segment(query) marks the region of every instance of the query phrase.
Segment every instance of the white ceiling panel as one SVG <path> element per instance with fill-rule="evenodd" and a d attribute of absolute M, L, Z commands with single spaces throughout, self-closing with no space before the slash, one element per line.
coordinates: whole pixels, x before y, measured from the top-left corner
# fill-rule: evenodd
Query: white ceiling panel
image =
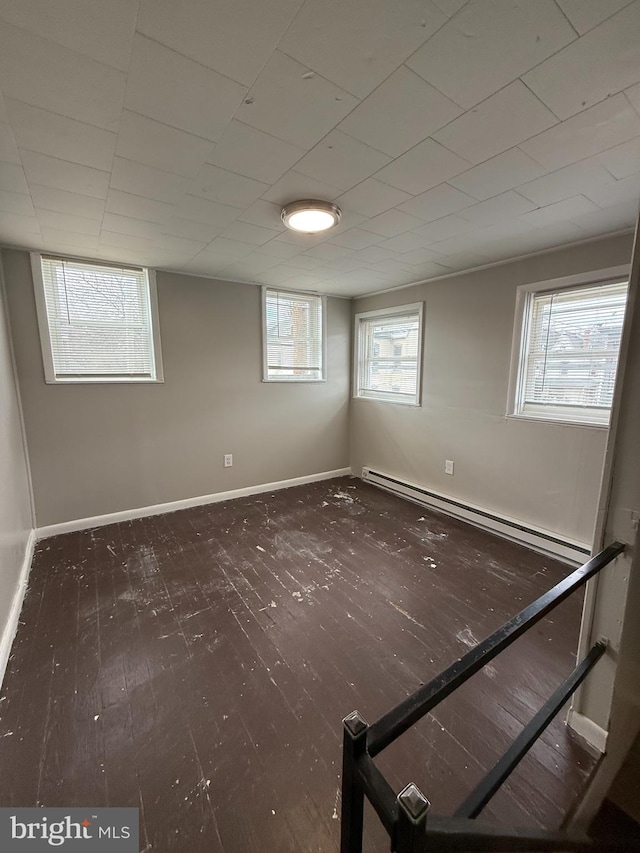
<path fill-rule="evenodd" d="M 136 161 L 162 170 L 189 177 L 194 177 L 207 160 L 214 147 L 212 142 L 138 114 L 127 110 L 123 111 L 116 151 L 117 155 L 126 159 Z"/>
<path fill-rule="evenodd" d="M 397 157 L 458 116 L 463 110 L 405 66 L 401 66 L 341 122 L 338 129 L 391 156 Z"/>
<path fill-rule="evenodd" d="M 128 65 L 138 10 L 138 0 L 58 0 L 54 3 L 49 0 L 0 0 L 0 19 L 107 65 L 126 71 Z"/>
<path fill-rule="evenodd" d="M 241 213 L 241 209 L 222 204 L 214 201 L 187 194 L 176 203 L 176 213 L 179 217 L 205 223 L 222 228 L 226 227 Z"/>
<path fill-rule="evenodd" d="M 445 183 L 423 193 L 399 205 L 399 209 L 418 217 L 426 222 L 436 220 L 475 204 L 477 200 Z"/>
<path fill-rule="evenodd" d="M 8 98 L 6 102 L 7 111 L 14 130 L 16 141 L 19 147 L 98 169 L 107 172 L 111 170 L 117 137 L 115 133 L 81 122 Z"/>
<path fill-rule="evenodd" d="M 478 200 L 485 200 L 493 196 L 539 177 L 545 174 L 545 169 L 519 149 L 515 147 L 496 156 L 451 179 L 449 183 Z"/>
<path fill-rule="evenodd" d="M 209 200 L 232 206 L 244 208 L 256 201 L 269 187 L 268 185 L 206 163 L 194 179 L 190 192 Z"/>
<path fill-rule="evenodd" d="M 5 99 L 12 98 L 108 130 L 117 131 L 124 96 L 125 74 L 106 65 L 94 61 L 45 39 L 0 22 L 0 84 Z"/>
<path fill-rule="evenodd" d="M 284 228 L 281 217 L 281 206 L 267 201 L 263 199 L 259 199 L 243 211 L 239 218 L 243 222 L 282 232 Z"/>
<path fill-rule="evenodd" d="M 161 223 L 162 234 L 171 237 L 189 239 L 205 243 L 209 243 L 212 239 L 221 233 L 223 227 L 186 219 L 173 215 L 165 222 Z"/>
<path fill-rule="evenodd" d="M 522 221 L 526 224 L 530 224 L 537 228 L 543 227 L 558 222 L 562 222 L 583 214 L 595 211 L 598 207 L 592 202 L 583 196 L 579 195 L 538 209 L 523 216 Z"/>
<path fill-rule="evenodd" d="M 259 254 L 254 252 L 250 254 L 243 259 L 241 264 L 233 264 L 222 269 L 223 276 L 228 276 L 233 280 L 243 281 L 248 277 L 252 277 L 264 272 L 272 268 L 278 264 L 277 259 Z"/>
<path fill-rule="evenodd" d="M 565 167 L 519 187 L 518 192 L 538 205 L 543 206 L 572 197 L 589 189 L 613 182 L 611 173 L 594 157 Z M 640 161 L 637 165 L 637 170 L 640 170 Z"/>
<path fill-rule="evenodd" d="M 269 58 L 287 27 L 302 4 L 302 0 L 281 0 L 277 3 L 266 3 L 262 0 L 216 0 L 215 4 L 202 0 L 181 0 L 180 4 L 172 0 L 141 0 L 137 27 L 140 32 L 188 57 L 249 87 Z"/>
<path fill-rule="evenodd" d="M 577 31 L 581 35 L 604 21 L 629 4 L 633 0 L 555 0 Z"/>
<path fill-rule="evenodd" d="M 37 210 L 36 213 L 42 229 L 51 228 L 96 237 L 100 236 L 101 224 L 100 220 L 91 219 L 81 216 L 70 215 L 63 213 L 47 210 Z"/>
<path fill-rule="evenodd" d="M 105 200 L 69 192 L 55 188 L 31 184 L 30 189 L 31 196 L 35 207 L 41 210 L 47 210 L 82 218 L 101 221 L 105 208 Z"/>
<path fill-rule="evenodd" d="M 234 119 L 228 126 L 209 157 L 208 162 L 237 173 L 271 184 L 275 182 L 305 154 L 305 149 L 284 141 Z"/>
<path fill-rule="evenodd" d="M 141 236 L 108 231 L 103 229 L 99 239 L 99 244 L 106 247 L 129 249 L 139 252 L 144 256 L 149 257 L 154 248 L 154 243 L 152 239 Z"/>
<path fill-rule="evenodd" d="M 340 234 L 330 237 L 329 242 L 336 245 L 345 247 L 354 250 L 358 250 L 379 242 L 381 239 L 380 235 L 357 228 L 352 228 Z"/>
<path fill-rule="evenodd" d="M 640 174 L 635 174 L 623 179 L 614 181 L 600 186 L 584 190 L 584 194 L 591 200 L 600 207 L 610 207 L 627 202 L 631 202 L 635 204 L 636 214 L 640 205 Z"/>
<path fill-rule="evenodd" d="M 524 81 L 558 117 L 565 119 L 597 103 L 611 95 L 640 81 L 640 51 L 638 47 L 638 35 L 640 31 L 640 3 L 635 2 L 524 76 Z"/>
<path fill-rule="evenodd" d="M 598 155 L 597 158 L 616 179 L 624 178 L 637 173 L 640 171 L 640 137 L 610 149 Z"/>
<path fill-rule="evenodd" d="M 403 254 L 409 252 L 424 248 L 424 240 L 417 232 L 406 232 L 383 241 L 378 244 L 382 249 Z"/>
<path fill-rule="evenodd" d="M 17 163 L 0 161 L 0 189 L 20 193 L 28 193 L 29 189 L 22 165 Z"/>
<path fill-rule="evenodd" d="M 470 162 L 457 155 L 434 140 L 429 138 L 395 160 L 377 173 L 376 177 L 384 182 L 413 195 L 417 195 L 443 182 L 469 168 Z"/>
<path fill-rule="evenodd" d="M 408 214 L 403 211 L 394 209 L 390 210 L 370 219 L 365 224 L 367 228 L 364 229 L 388 238 L 393 237 L 401 233 L 417 228 L 423 224 L 423 220 Z"/>
<path fill-rule="evenodd" d="M 634 138 L 640 135 L 640 116 L 633 110 L 624 94 L 618 94 L 546 131 L 523 143 L 521 147 L 525 152 L 548 170 L 554 170 L 591 156 Z"/>
<path fill-rule="evenodd" d="M 14 129 L 7 123 L 2 122 L 0 125 L 0 161 L 9 163 L 20 164 L 20 157 L 14 135 Z"/>
<path fill-rule="evenodd" d="M 478 225 L 489 225 L 524 214 L 535 209 L 536 205 L 516 192 L 508 191 L 459 212 L 459 216 Z"/>
<path fill-rule="evenodd" d="M 165 202 L 173 202 L 184 195 L 190 183 L 186 178 L 145 165 L 121 158 L 115 156 L 110 186 L 113 189 L 154 200 Z"/>
<path fill-rule="evenodd" d="M 296 171 L 309 176 L 318 181 L 335 184 L 345 191 L 359 183 L 384 166 L 390 161 L 390 157 L 335 129 L 296 164 Z"/>
<path fill-rule="evenodd" d="M 415 233 L 419 235 L 423 241 L 423 245 L 428 245 L 460 235 L 469 232 L 477 227 L 474 222 L 462 219 L 456 215 L 449 215 L 425 225 L 415 229 Z"/>
<path fill-rule="evenodd" d="M 572 222 L 590 236 L 594 236 L 628 229 L 631 224 L 635 223 L 638 211 L 637 200 L 621 203 L 603 210 L 599 209 L 573 218 Z"/>
<path fill-rule="evenodd" d="M 35 216 L 23 216 L 2 212 L 0 212 L 0 228 L 8 235 L 5 240 L 5 244 L 30 246 L 34 245 L 34 237 L 40 236 L 40 226 L 38 221 Z"/>
<path fill-rule="evenodd" d="M 334 200 L 343 208 L 350 209 L 366 217 L 373 217 L 411 198 L 410 194 L 370 177 Z"/>
<path fill-rule="evenodd" d="M 65 190 L 102 199 L 106 198 L 109 182 L 109 172 L 95 169 L 82 165 L 65 161 L 34 152 L 24 150 L 22 154 L 23 165 L 28 182 Z"/>
<path fill-rule="evenodd" d="M 324 0 L 324 2 L 307 2 L 280 43 L 280 49 L 360 98 L 364 97 L 384 80 L 447 20 L 443 12 L 428 0 L 403 0 L 402 4 L 389 0 L 352 0 L 346 3 L 341 0 Z"/>
<path fill-rule="evenodd" d="M 0 212 L 29 217 L 35 215 L 33 204 L 29 195 L 0 190 Z"/>
<path fill-rule="evenodd" d="M 236 220 L 223 231 L 221 236 L 225 238 L 237 240 L 257 246 L 261 246 L 277 236 L 279 232 L 276 230 L 248 223 L 240 220 Z"/>
<path fill-rule="evenodd" d="M 144 220 L 107 212 L 104 215 L 102 222 L 103 229 L 109 232 L 124 234 L 129 234 L 133 236 L 154 239 L 160 234 L 161 224 Z"/>
<path fill-rule="evenodd" d="M 174 207 L 169 203 L 136 195 L 111 188 L 108 193 L 106 201 L 106 210 L 113 213 L 154 222 L 167 223 L 174 214 Z"/>
<path fill-rule="evenodd" d="M 518 79 L 433 135 L 436 140 L 471 163 L 478 164 L 557 124 L 557 118 Z"/>
<path fill-rule="evenodd" d="M 215 141 L 220 137 L 247 92 L 245 87 L 149 39 L 136 35 L 134 42 L 125 98 L 125 105 L 128 109 L 208 140 Z"/>
<path fill-rule="evenodd" d="M 515 0 L 472 0 L 465 8 L 443 27 L 418 51 L 406 63 L 443 93 L 466 109 L 471 108 L 550 56 L 575 39 L 575 32 L 553 0 L 536 0 L 532 2 L 519 2 Z"/>
<path fill-rule="evenodd" d="M 313 145 L 330 130 L 356 106 L 358 100 L 350 94 L 279 51 L 275 51 L 237 112 L 236 118 L 247 124 L 293 144 L 307 148 Z"/>
<path fill-rule="evenodd" d="M 272 240 L 262 246 L 261 247 L 261 253 L 280 259 L 289 259 L 299 254 L 300 250 L 298 246 L 276 240 Z"/>
<path fill-rule="evenodd" d="M 42 240 L 41 247 L 49 251 L 74 252 L 80 254 L 84 253 L 87 255 L 95 257 L 98 253 L 99 238 L 94 236 L 66 230 L 46 227 L 41 227 Z"/>
<path fill-rule="evenodd" d="M 263 195 L 263 199 L 281 206 L 295 200 L 302 199 L 321 199 L 332 201 L 341 195 L 342 191 L 336 186 L 327 184 L 291 169 L 284 175 Z"/>

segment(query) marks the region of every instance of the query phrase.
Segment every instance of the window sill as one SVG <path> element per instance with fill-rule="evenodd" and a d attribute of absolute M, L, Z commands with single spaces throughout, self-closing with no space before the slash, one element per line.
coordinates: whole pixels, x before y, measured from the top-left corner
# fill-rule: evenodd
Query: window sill
<path fill-rule="evenodd" d="M 413 408 L 420 408 L 422 404 L 419 402 L 414 402 L 398 400 L 381 397 L 372 397 L 357 395 L 353 395 L 352 398 L 354 400 L 395 405 Z"/>
<path fill-rule="evenodd" d="M 322 384 L 327 382 L 327 380 L 323 378 L 323 379 L 270 379 L 263 378 L 261 381 L 266 384 L 287 384 L 291 385 L 296 384 Z"/>
<path fill-rule="evenodd" d="M 91 378 L 67 378 L 45 379 L 46 385 L 76 385 L 95 384 L 99 385 L 110 384 L 164 384 L 164 378 L 151 379 L 149 378 L 117 378 L 111 377 L 99 378 L 93 377 Z"/>
<path fill-rule="evenodd" d="M 548 424 L 557 426 L 576 427 L 601 430 L 608 430 L 610 424 L 594 423 L 541 416 L 528 415 L 512 413 L 505 414 L 505 420 L 524 421 Z"/>

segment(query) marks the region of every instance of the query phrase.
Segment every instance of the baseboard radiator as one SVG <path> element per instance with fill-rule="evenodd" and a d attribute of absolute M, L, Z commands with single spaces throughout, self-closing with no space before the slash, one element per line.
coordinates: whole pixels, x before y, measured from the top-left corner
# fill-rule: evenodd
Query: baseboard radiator
<path fill-rule="evenodd" d="M 496 514 L 445 495 L 437 493 L 415 484 L 404 481 L 390 475 L 365 467 L 362 471 L 362 480 L 390 492 L 408 499 L 422 506 L 444 513 L 477 526 L 573 565 L 581 565 L 590 553 L 589 546 L 585 543 L 568 540 L 550 532 L 525 525 L 517 520 Z"/>

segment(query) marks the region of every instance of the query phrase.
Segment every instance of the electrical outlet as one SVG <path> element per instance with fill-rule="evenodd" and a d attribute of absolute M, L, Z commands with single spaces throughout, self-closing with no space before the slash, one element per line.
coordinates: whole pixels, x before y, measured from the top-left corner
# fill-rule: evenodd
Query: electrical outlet
<path fill-rule="evenodd" d="M 445 460 L 445 473 L 449 475 L 453 475 L 454 473 L 454 461 L 452 460 Z"/>
<path fill-rule="evenodd" d="M 224 457 L 224 467 L 232 467 L 233 465 L 233 454 L 225 454 Z"/>

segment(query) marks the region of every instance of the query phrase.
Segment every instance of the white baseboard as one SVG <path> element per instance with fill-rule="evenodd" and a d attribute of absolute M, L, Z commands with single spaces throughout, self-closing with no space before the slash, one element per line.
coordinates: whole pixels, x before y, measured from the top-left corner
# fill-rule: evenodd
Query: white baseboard
<path fill-rule="evenodd" d="M 528 525 L 519 520 L 495 513 L 452 497 L 400 479 L 388 474 L 365 467 L 362 470 L 362 479 L 385 490 L 404 497 L 419 505 L 431 508 L 472 524 L 545 554 L 549 555 L 575 566 L 583 565 L 590 556 L 590 549 L 588 544 L 567 539 L 552 532 Z"/>
<path fill-rule="evenodd" d="M 603 755 L 606 751 L 608 732 L 590 719 L 572 708 L 568 713 L 567 723 L 569 727 L 589 744 Z"/>
<path fill-rule="evenodd" d="M 190 508 L 297 486 L 328 479 L 351 475 L 350 467 L 333 470 L 275 482 L 251 486 L 228 491 L 117 512 L 40 527 L 36 531 L 38 540 L 65 533 L 78 531 L 144 517 L 167 513 Z"/>
<path fill-rule="evenodd" d="M 32 529 L 27 540 L 23 560 L 9 615 L 0 639 L 0 687 L 1 687 L 10 655 L 12 646 L 16 633 L 20 614 L 26 590 L 36 542 L 36 531 Z"/>

